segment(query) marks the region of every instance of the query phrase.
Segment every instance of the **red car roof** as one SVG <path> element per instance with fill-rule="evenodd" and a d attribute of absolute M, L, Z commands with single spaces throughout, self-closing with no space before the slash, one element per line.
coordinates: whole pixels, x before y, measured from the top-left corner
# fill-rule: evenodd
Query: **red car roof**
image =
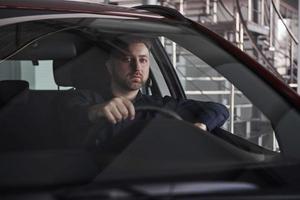
<path fill-rule="evenodd" d="M 118 13 L 118 15 L 127 16 L 134 16 L 150 18 L 163 18 L 163 17 L 153 13 L 144 10 L 140 10 L 136 9 L 112 5 L 107 4 L 93 3 L 89 1 L 83 1 L 85 0 L 80 1 L 58 0 L 12 0 L 6 1 L 0 0 L 0 8 L 15 8 L 22 9 L 43 10 L 60 11 L 69 12 L 103 14 L 112 15 Z"/>

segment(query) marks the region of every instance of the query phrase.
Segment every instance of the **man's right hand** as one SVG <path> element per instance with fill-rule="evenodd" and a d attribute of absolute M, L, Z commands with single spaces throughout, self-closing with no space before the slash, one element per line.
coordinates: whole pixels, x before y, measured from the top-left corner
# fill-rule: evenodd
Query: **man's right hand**
<path fill-rule="evenodd" d="M 91 106 L 89 110 L 89 118 L 91 121 L 95 121 L 99 118 L 105 118 L 110 122 L 114 124 L 123 120 L 129 118 L 133 120 L 135 116 L 135 110 L 133 105 L 132 102 L 124 97 L 115 97 L 109 101 L 104 103 Z"/>

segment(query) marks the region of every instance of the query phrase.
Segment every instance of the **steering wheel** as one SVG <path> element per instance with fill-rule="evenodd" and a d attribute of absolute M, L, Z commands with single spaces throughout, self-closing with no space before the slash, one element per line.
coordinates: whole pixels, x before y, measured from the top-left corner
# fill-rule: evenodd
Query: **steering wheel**
<path fill-rule="evenodd" d="M 177 113 L 171 110 L 167 109 L 154 106 L 139 106 L 135 108 L 136 113 L 137 112 L 142 111 L 153 111 L 158 112 L 169 117 L 179 120 L 183 120 Z"/>
<path fill-rule="evenodd" d="M 108 131 L 112 130 L 113 125 L 107 121 L 103 121 L 90 128 L 92 129 L 90 129 L 88 132 L 87 136 L 83 142 L 84 147 L 85 146 L 88 146 L 94 143 L 95 142 L 97 146 L 97 141 L 96 139 L 97 135 L 103 133 L 104 131 Z M 154 111 L 162 114 L 168 117 L 182 121 L 183 119 L 175 112 L 171 110 L 154 106 L 139 106 L 135 108 L 136 113 L 137 112 Z"/>
<path fill-rule="evenodd" d="M 141 128 L 149 122 L 148 120 L 142 120 L 137 123 L 133 123 L 130 127 L 128 127 L 123 130 L 125 134 L 120 134 L 114 138 L 112 144 L 110 140 L 107 145 L 105 143 L 101 143 L 98 137 L 102 134 L 108 136 L 112 136 L 114 132 L 109 132 L 113 130 L 113 125 L 107 121 L 103 121 L 91 128 L 87 135 L 87 136 L 83 142 L 84 147 L 88 149 L 92 152 L 99 167 L 102 168 L 112 161 L 112 159 L 124 149 L 127 145 L 133 139 L 138 135 L 141 130 Z M 154 106 L 139 106 L 135 108 L 136 113 L 137 112 L 154 111 L 162 114 L 168 117 L 178 120 L 183 121 L 183 119 L 175 112 L 171 110 Z M 127 133 L 126 130 L 131 130 Z"/>

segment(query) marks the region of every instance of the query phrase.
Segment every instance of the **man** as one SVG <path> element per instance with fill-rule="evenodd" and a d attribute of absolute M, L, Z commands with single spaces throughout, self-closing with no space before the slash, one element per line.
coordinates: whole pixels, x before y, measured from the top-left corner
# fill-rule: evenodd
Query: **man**
<path fill-rule="evenodd" d="M 110 94 L 105 97 L 104 95 L 89 91 L 79 91 L 79 97 L 71 102 L 69 106 L 80 111 L 79 113 L 87 113 L 81 116 L 87 116 L 89 122 L 94 123 L 106 121 L 110 123 L 114 126 L 114 131 L 117 132 L 140 120 L 150 119 L 157 116 L 158 113 L 148 112 L 150 113 L 136 113 L 134 108 L 144 105 L 149 105 L 164 108 L 175 111 L 185 120 L 191 122 L 201 129 L 210 131 L 217 127 L 221 127 L 227 119 L 229 115 L 226 107 L 220 104 L 211 102 L 202 102 L 191 100 L 179 100 L 168 96 L 164 97 L 158 97 L 141 94 L 140 90 L 146 83 L 149 77 L 150 63 L 150 44 L 148 40 L 137 38 L 128 38 L 124 41 L 118 42 L 116 48 L 110 53 L 110 57 L 106 63 L 107 70 L 110 76 Z"/>

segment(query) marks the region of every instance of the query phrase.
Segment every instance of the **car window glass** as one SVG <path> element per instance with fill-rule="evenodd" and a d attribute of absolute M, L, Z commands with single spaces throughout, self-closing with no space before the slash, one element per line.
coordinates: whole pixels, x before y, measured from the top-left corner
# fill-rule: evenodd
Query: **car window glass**
<path fill-rule="evenodd" d="M 201 59 L 179 45 L 164 37 L 163 43 L 173 64 L 177 74 L 186 94 L 187 98 L 197 100 L 218 102 L 227 106 L 230 111 L 230 119 L 223 126 L 224 129 L 253 143 L 273 151 L 279 151 L 278 144 L 272 127 L 270 122 L 258 108 L 254 106 L 248 98 L 224 77 Z"/>
<path fill-rule="evenodd" d="M 67 90 L 73 87 L 66 87 L 58 86 L 55 82 L 53 74 L 53 60 L 40 60 L 35 63 L 31 61 L 25 60 L 10 60 L 8 61 L 3 61 L 0 65 L 0 80 L 26 80 L 29 84 L 29 89 L 34 90 Z"/>
<path fill-rule="evenodd" d="M 170 97 L 170 92 L 165 80 L 161 71 L 157 63 L 152 54 L 150 54 L 151 69 L 151 73 L 152 72 L 156 82 L 162 96 L 164 96 L 169 95 Z"/>

